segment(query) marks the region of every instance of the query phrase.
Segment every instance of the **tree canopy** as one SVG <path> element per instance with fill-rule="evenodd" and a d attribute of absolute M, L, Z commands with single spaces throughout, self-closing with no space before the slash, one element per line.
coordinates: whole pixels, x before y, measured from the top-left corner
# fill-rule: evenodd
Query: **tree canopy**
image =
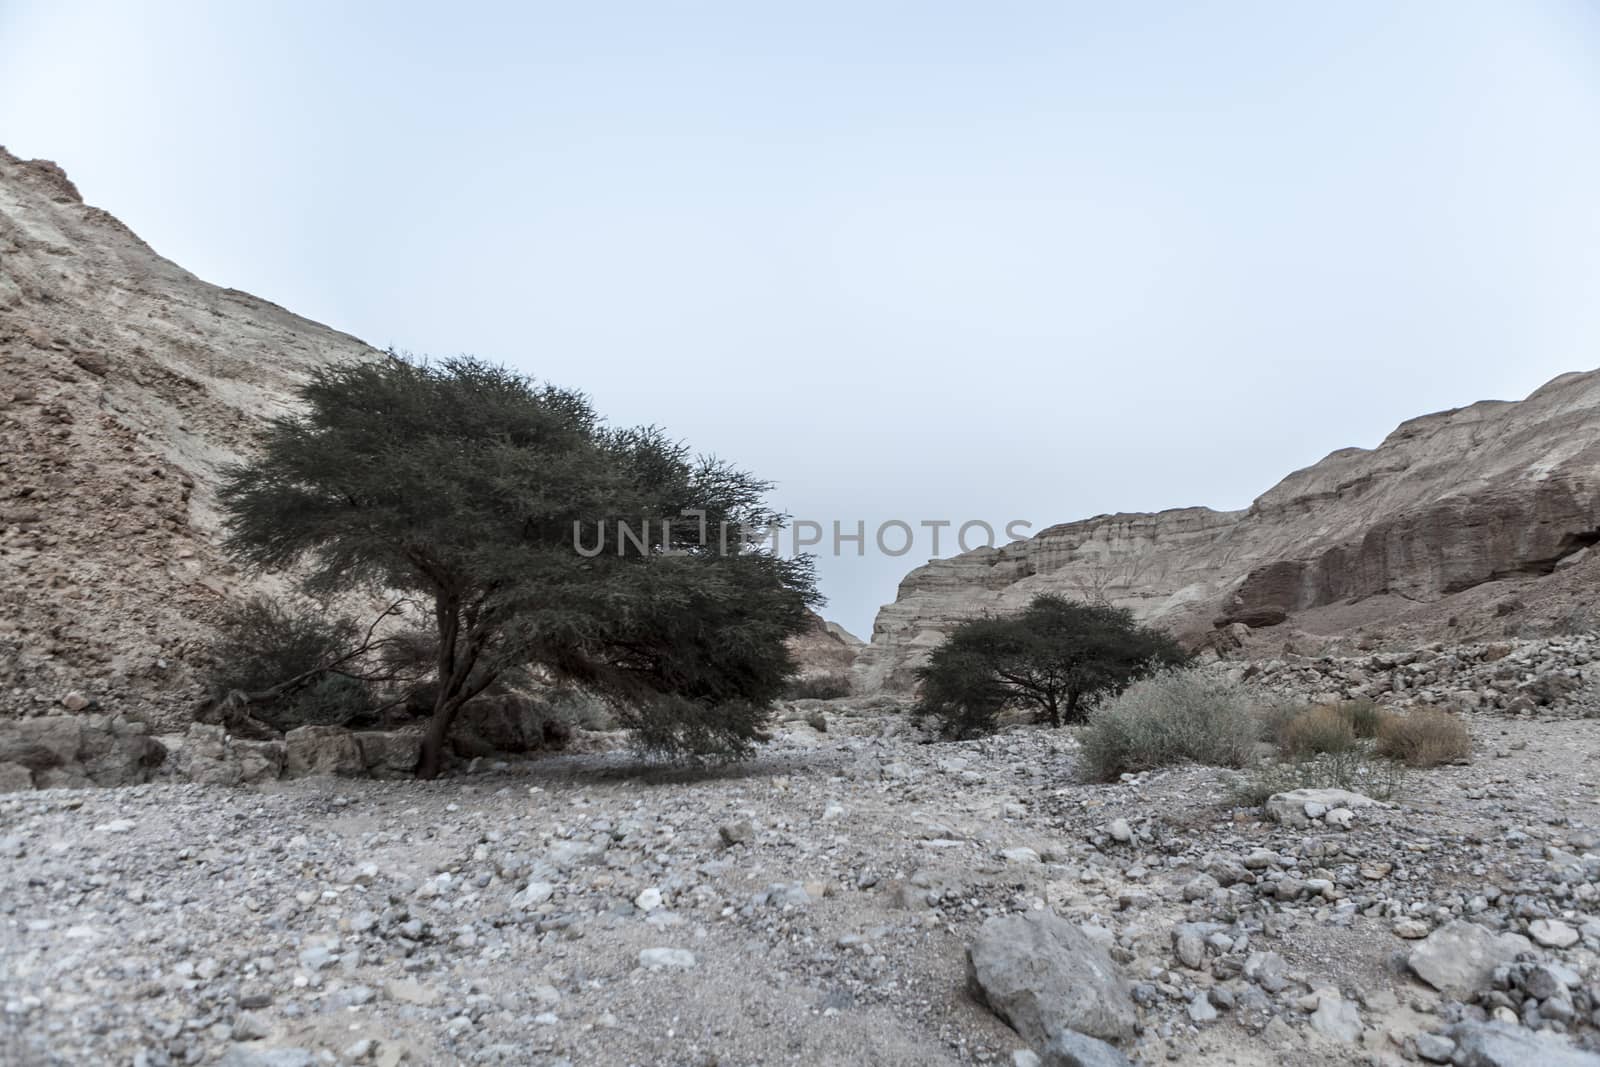
<path fill-rule="evenodd" d="M 1079 602 L 1048 594 L 1036 596 L 1024 610 L 1012 616 L 984 616 L 959 624 L 918 671 L 920 694 L 917 714 L 936 718 L 947 735 L 962 737 L 992 732 L 999 714 L 1008 709 L 1033 710 L 1041 721 L 1054 725 L 1082 720 L 1089 696 L 1121 689 L 1149 666 L 1182 663 L 1188 656 L 1172 638 L 1158 630 L 1138 624 L 1127 609 Z"/>
<path fill-rule="evenodd" d="M 228 519 L 228 546 L 242 561 L 260 568 L 300 568 L 306 591 L 322 594 L 359 589 L 404 591 L 429 603 L 437 636 L 436 696 L 418 773 L 437 774 L 444 742 L 460 707 L 514 667 L 531 667 L 611 696 L 644 745 L 659 752 L 744 755 L 761 734 L 767 708 L 794 669 L 784 640 L 805 628 L 808 607 L 818 600 L 810 558 L 786 559 L 758 550 L 737 533 L 781 522 L 763 501 L 770 485 L 713 457 L 696 457 L 658 428 L 614 429 L 605 426 L 586 397 L 471 358 L 422 363 L 392 355 L 381 361 L 341 365 L 318 371 L 301 391 L 302 410 L 272 422 L 254 459 L 227 471 L 221 497 Z"/>

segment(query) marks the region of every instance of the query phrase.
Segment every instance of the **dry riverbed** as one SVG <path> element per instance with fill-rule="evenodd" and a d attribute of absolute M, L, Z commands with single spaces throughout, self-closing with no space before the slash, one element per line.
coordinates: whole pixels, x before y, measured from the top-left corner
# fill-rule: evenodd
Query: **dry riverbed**
<path fill-rule="evenodd" d="M 1446 1030 L 1505 1008 L 1521 1040 L 1552 1033 L 1563 1051 L 1593 1040 L 1600 970 L 1600 909 L 1588 852 L 1600 849 L 1600 722 L 1474 717 L 1475 763 L 1412 774 L 1395 802 L 1292 827 L 1230 805 L 1225 771 L 1179 767 L 1108 787 L 1076 784 L 1072 732 L 1022 728 L 976 743 L 922 745 L 900 723 L 846 703 L 828 706 L 826 734 L 793 720 L 757 762 L 713 774 L 648 769 L 619 751 L 561 755 L 429 783 L 304 779 L 256 790 L 177 784 L 0 795 L 0 1061 L 19 1064 L 564 1064 L 1006 1064 L 1030 1062 L 1024 1041 L 967 990 L 966 950 L 986 918 L 1046 908 L 1085 928 L 1108 951 L 1137 1006 L 1139 1033 L 1121 1049 L 1138 1062 L 1210 1065 L 1396 1063 L 1452 1052 Z M 1548 962 L 1561 989 L 1529 1003 L 1531 981 L 1450 996 L 1420 981 L 1405 962 L 1423 938 L 1458 920 L 1533 938 L 1525 964 Z"/>

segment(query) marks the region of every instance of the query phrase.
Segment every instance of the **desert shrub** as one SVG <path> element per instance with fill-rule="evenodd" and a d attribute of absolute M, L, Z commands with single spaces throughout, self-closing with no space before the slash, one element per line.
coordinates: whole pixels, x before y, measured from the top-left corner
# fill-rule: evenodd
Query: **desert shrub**
<path fill-rule="evenodd" d="M 770 706 L 749 702 L 725 702 L 716 704 L 665 694 L 656 698 L 619 705 L 616 712 L 619 723 L 631 733 L 634 747 L 647 756 L 694 764 L 714 763 L 748 758 L 758 744 L 770 739 L 766 729 L 771 717 Z"/>
<path fill-rule="evenodd" d="M 1334 705 L 1338 714 L 1348 722 L 1357 738 L 1366 739 L 1375 738 L 1387 713 L 1375 702 L 1364 698 L 1344 701 Z"/>
<path fill-rule="evenodd" d="M 1323 753 L 1296 760 L 1268 761 L 1257 764 L 1246 774 L 1235 777 L 1230 784 L 1231 798 L 1236 804 L 1258 806 L 1274 794 L 1304 788 L 1338 788 L 1360 793 L 1378 800 L 1388 799 L 1400 790 L 1404 782 L 1404 770 L 1395 763 L 1375 755 L 1370 745 L 1356 744 L 1342 751 Z"/>
<path fill-rule="evenodd" d="M 617 724 L 611 707 L 602 696 L 579 689 L 561 689 L 549 697 L 550 713 L 554 718 L 570 727 L 596 732 L 614 730 Z"/>
<path fill-rule="evenodd" d="M 1464 762 L 1470 758 L 1471 746 L 1470 734 L 1458 718 L 1445 711 L 1424 708 L 1415 710 L 1407 714 L 1387 716 L 1379 729 L 1376 748 L 1378 754 L 1416 768 L 1427 768 L 1449 763 Z"/>
<path fill-rule="evenodd" d="M 227 606 L 210 647 L 211 665 L 203 680 L 214 698 L 221 699 L 233 692 L 264 693 L 335 660 L 361 639 L 356 622 L 307 603 L 285 603 L 257 596 Z M 345 725 L 360 720 L 370 712 L 374 702 L 365 682 L 342 674 L 320 674 L 275 696 L 251 702 L 251 715 L 280 730 L 313 724 Z"/>
<path fill-rule="evenodd" d="M 806 699 L 832 700 L 850 696 L 852 692 L 852 683 L 848 674 L 840 673 L 833 673 L 793 679 L 788 683 L 785 692 L 786 698 L 791 700 Z"/>
<path fill-rule="evenodd" d="M 1352 724 L 1335 705 L 1325 705 L 1304 710 L 1284 724 L 1277 739 L 1279 747 L 1289 756 L 1299 758 L 1325 753 L 1338 753 L 1347 751 L 1357 744 L 1357 736 Z"/>
<path fill-rule="evenodd" d="M 1245 765 L 1259 737 L 1255 694 L 1242 685 L 1197 671 L 1165 667 L 1137 681 L 1116 696 L 1105 699 L 1091 709 L 1081 737 L 1084 775 L 1092 780 L 1111 781 L 1119 775 L 1184 762 L 1233 767 Z"/>
<path fill-rule="evenodd" d="M 1100 604 L 1081 603 L 1049 594 L 1037 596 L 1016 615 L 981 617 L 959 624 L 917 673 L 921 688 L 915 716 L 936 719 L 945 736 L 970 737 L 994 731 L 1001 711 L 1025 710 L 1051 725 L 1080 721 L 1089 700 L 1101 694 L 1118 692 L 1151 666 L 1180 665 L 1189 657 L 1169 635 L 1136 622 L 1129 611 Z"/>
<path fill-rule="evenodd" d="M 1307 710 L 1303 704 L 1270 697 L 1256 707 L 1255 715 L 1260 726 L 1260 735 L 1262 739 L 1281 747 L 1283 738 L 1289 726 Z"/>

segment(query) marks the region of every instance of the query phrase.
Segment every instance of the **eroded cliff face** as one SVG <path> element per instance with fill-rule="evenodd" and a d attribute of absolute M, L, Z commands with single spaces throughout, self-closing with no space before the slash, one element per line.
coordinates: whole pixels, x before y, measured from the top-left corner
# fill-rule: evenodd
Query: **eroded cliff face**
<path fill-rule="evenodd" d="M 143 711 L 165 720 L 183 720 L 200 694 L 195 681 L 218 612 L 230 597 L 287 588 L 282 579 L 241 574 L 223 554 L 216 492 L 223 467 L 241 459 L 269 418 L 291 410 L 295 391 L 316 368 L 341 361 L 385 358 L 365 343 L 246 293 L 211 285 L 159 255 L 112 215 L 85 203 L 62 169 L 48 161 L 21 161 L 0 147 L 0 716 L 82 707 L 86 699 L 113 711 Z M 820 619 L 791 643 L 803 675 L 846 671 L 860 642 Z"/>
<path fill-rule="evenodd" d="M 172 707 L 189 699 L 197 642 L 224 596 L 247 585 L 218 551 L 219 521 L 214 494 L 221 466 L 236 460 L 267 418 L 288 408 L 294 388 L 318 365 L 380 355 L 362 342 L 244 293 L 211 285 L 163 258 L 108 213 L 85 204 L 61 169 L 45 161 L 21 161 L 0 148 L 0 692 L 9 694 L 0 714 L 23 712 L 79 689 L 92 698 L 115 695 L 119 709 Z"/>
<path fill-rule="evenodd" d="M 1484 402 L 1407 421 L 1374 449 L 1343 449 L 1284 479 L 1241 512 L 1218 512 L 1203 508 L 1104 516 L 1048 528 L 1029 540 L 926 564 L 903 579 L 895 602 L 880 610 L 869 645 L 856 660 L 857 687 L 903 689 L 912 684 L 912 670 L 957 622 L 983 612 L 1012 612 L 1042 591 L 1110 601 L 1195 643 L 1283 640 L 1287 635 L 1418 640 L 1483 636 L 1518 627 L 1556 627 L 1593 605 L 1596 566 L 1585 549 L 1600 539 L 1600 372 L 1563 374 L 1520 402 Z"/>

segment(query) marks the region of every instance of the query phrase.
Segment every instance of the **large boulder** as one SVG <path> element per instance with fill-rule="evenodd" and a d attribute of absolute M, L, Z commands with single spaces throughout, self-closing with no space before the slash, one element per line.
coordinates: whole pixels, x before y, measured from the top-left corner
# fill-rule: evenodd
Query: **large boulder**
<path fill-rule="evenodd" d="M 64 715 L 0 722 L 0 784 L 0 792 L 28 788 L 70 788 L 137 784 L 147 781 L 166 759 L 167 749 L 148 735 L 144 724 L 102 715 Z"/>
<path fill-rule="evenodd" d="M 1457 920 L 1435 930 L 1412 950 L 1408 959 L 1409 968 L 1426 983 L 1447 996 L 1465 1001 L 1487 986 L 1496 967 L 1514 962 L 1518 953 L 1534 951 L 1532 943 L 1521 934 L 1495 933 L 1475 923 Z"/>
<path fill-rule="evenodd" d="M 75 764 L 81 746 L 83 723 L 79 717 L 63 715 L 28 719 L 0 721 L 0 763 L 18 764 L 36 772 Z"/>
<path fill-rule="evenodd" d="M 362 731 L 355 734 L 368 773 L 373 777 L 391 779 L 413 777 L 420 755 L 422 735 L 418 732 Z"/>
<path fill-rule="evenodd" d="M 1076 926 L 1045 910 L 987 919 L 968 951 L 969 978 L 975 993 L 1033 1047 L 1041 1049 L 1063 1032 L 1071 1031 L 1108 1041 L 1122 1041 L 1133 1037 L 1137 1013 L 1127 984 L 1103 948 Z"/>
<path fill-rule="evenodd" d="M 167 749 L 148 734 L 148 728 L 144 723 L 91 715 L 80 732 L 80 745 L 77 759 L 84 769 L 83 774 L 96 785 L 108 787 L 138 784 L 149 780 L 153 772 L 164 763 L 168 755 Z"/>
<path fill-rule="evenodd" d="M 4 793 L 28 790 L 32 790 L 35 786 L 33 773 L 28 767 L 21 764 L 8 762 L 0 762 L 0 793 Z"/>
<path fill-rule="evenodd" d="M 286 756 L 286 742 L 245 740 L 229 736 L 223 726 L 197 723 L 190 726 L 174 756 L 174 768 L 179 777 L 202 784 L 239 785 L 275 779 L 282 775 Z"/>
<path fill-rule="evenodd" d="M 348 777 L 360 777 L 365 774 L 366 764 L 360 745 L 352 732 L 341 727 L 322 725 L 307 725 L 288 731 L 284 737 L 285 753 L 285 775 L 292 778 L 313 775 L 332 775 Z"/>
<path fill-rule="evenodd" d="M 1500 1022 L 1464 1022 L 1451 1028 L 1449 1035 L 1456 1043 L 1456 1050 L 1451 1062 L 1457 1067 L 1600 1067 L 1600 1055 L 1578 1049 L 1562 1037 Z"/>

